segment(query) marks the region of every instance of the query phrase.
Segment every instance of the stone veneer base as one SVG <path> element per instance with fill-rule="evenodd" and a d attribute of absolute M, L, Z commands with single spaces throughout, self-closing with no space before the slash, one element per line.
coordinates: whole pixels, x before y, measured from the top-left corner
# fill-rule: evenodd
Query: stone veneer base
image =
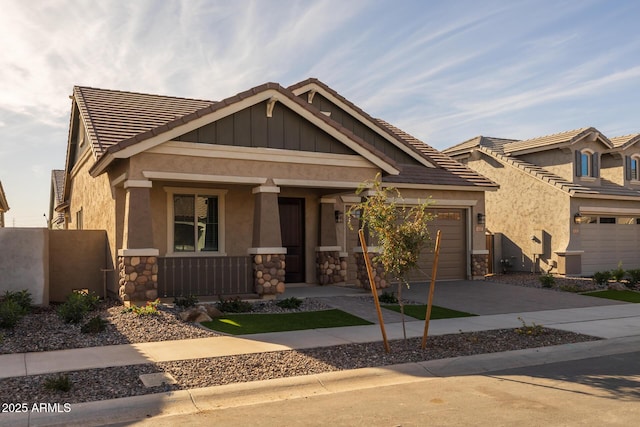
<path fill-rule="evenodd" d="M 135 303 L 155 300 L 158 296 L 158 262 L 156 256 L 118 256 L 119 283 L 119 296 L 122 301 L 126 303 Z"/>
<path fill-rule="evenodd" d="M 371 289 L 369 278 L 363 253 L 357 251 L 354 255 L 356 263 L 356 286 L 367 289 Z M 380 263 L 374 263 L 373 259 L 377 254 L 373 253 L 369 253 L 368 256 L 372 260 L 374 281 L 376 289 L 384 289 L 390 287 L 390 283 L 386 279 L 384 272 L 384 269 Z"/>
<path fill-rule="evenodd" d="M 472 276 L 475 278 L 484 277 L 488 272 L 488 268 L 489 258 L 488 254 L 471 254 L 471 260 L 472 266 L 471 264 Z"/>
<path fill-rule="evenodd" d="M 254 288 L 256 293 L 262 297 L 267 298 L 272 295 L 281 294 L 285 292 L 285 269 L 286 267 L 284 254 L 257 254 L 252 256 L 253 269 L 254 273 Z"/>
<path fill-rule="evenodd" d="M 347 257 L 341 257 L 339 251 L 316 251 L 316 271 L 318 284 L 325 285 L 344 282 L 346 280 L 347 270 Z"/>

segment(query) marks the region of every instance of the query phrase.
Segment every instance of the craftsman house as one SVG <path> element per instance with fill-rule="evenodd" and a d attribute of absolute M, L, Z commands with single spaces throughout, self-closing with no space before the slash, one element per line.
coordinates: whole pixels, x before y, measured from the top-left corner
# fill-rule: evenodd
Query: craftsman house
<path fill-rule="evenodd" d="M 485 192 L 496 190 L 496 184 L 382 120 L 375 119 L 317 79 L 309 79 L 287 88 L 270 82 L 218 102 L 74 86 L 62 197 L 54 208 L 68 229 L 106 229 L 113 277 L 108 278 L 108 290 L 125 300 L 144 300 L 181 295 L 227 295 L 256 294 L 266 296 L 284 292 L 286 283 L 321 284 L 358 281 L 357 261 L 358 253 L 357 232 L 349 230 L 344 212 L 359 199 L 354 190 L 364 181 L 381 174 L 385 185 L 393 185 L 401 191 L 406 203 L 418 203 L 432 196 L 434 212 L 439 214 L 432 227 L 443 229 L 439 279 L 465 279 L 486 273 L 487 255 L 483 222 Z M 423 261 L 426 266 L 432 254 L 426 254 Z"/>
<path fill-rule="evenodd" d="M 503 269 L 521 271 L 548 271 L 571 275 L 590 275 L 597 271 L 614 269 L 621 261 L 625 269 L 640 268 L 640 177 L 638 168 L 640 160 L 640 134 L 609 138 L 591 127 L 525 140 L 504 139 L 479 136 L 443 151 L 499 184 L 501 188 L 496 192 L 486 194 L 486 228 L 498 237 L 494 241 L 501 255 L 497 259 Z"/>

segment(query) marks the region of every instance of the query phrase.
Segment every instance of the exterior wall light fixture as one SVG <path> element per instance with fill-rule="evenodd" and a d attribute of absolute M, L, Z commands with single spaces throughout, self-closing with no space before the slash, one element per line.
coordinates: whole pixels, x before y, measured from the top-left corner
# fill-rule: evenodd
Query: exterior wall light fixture
<path fill-rule="evenodd" d="M 477 216 L 477 222 L 480 226 L 481 225 L 485 224 L 486 218 L 485 214 L 481 213 L 478 213 Z"/>

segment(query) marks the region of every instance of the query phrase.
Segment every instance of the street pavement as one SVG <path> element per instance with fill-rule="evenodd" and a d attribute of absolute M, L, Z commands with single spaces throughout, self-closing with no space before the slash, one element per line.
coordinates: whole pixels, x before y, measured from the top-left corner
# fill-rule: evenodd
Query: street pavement
<path fill-rule="evenodd" d="M 430 321 L 430 335 L 517 327 L 526 322 L 605 338 L 600 341 L 439 360 L 380 368 L 373 368 L 174 392 L 71 405 L 71 412 L 58 413 L 0 414 L 0 425 L 106 425 L 111 423 L 132 424 L 149 417 L 156 422 L 177 414 L 197 414 L 250 405 L 285 405 L 290 401 L 304 401 L 322 396 L 345 393 L 357 396 L 384 387 L 390 387 L 388 396 L 393 396 L 394 387 L 410 386 L 420 388 L 416 383 L 432 384 L 435 379 L 443 380 L 452 387 L 479 376 L 478 381 L 496 381 L 485 374 L 506 369 L 523 369 L 591 359 L 601 362 L 618 355 L 633 354 L 640 349 L 640 304 L 631 304 L 555 291 L 514 286 L 481 281 L 462 281 L 437 284 L 434 304 L 449 308 L 480 314 L 474 317 Z M 380 341 L 379 325 L 375 325 L 253 335 L 244 337 L 225 337 L 138 344 L 0 356 L 0 378 L 15 376 L 133 364 L 334 345 L 355 342 Z M 366 304 L 361 297 L 368 293 L 360 289 L 336 286 L 315 287 L 302 286 L 289 288 L 285 296 L 315 297 L 361 317 L 376 321 L 371 304 Z M 402 337 L 402 328 L 396 313 L 385 311 L 384 317 L 390 339 Z M 426 301 L 427 285 L 414 285 L 402 295 L 417 301 Z M 421 336 L 424 324 L 421 320 L 406 323 L 407 336 Z M 544 394 L 549 390 L 544 387 L 536 387 L 537 393 Z M 372 405 L 369 410 L 377 411 L 380 405 Z M 637 385 L 637 379 L 630 376 L 632 383 Z M 290 424 L 285 422 L 263 425 Z"/>

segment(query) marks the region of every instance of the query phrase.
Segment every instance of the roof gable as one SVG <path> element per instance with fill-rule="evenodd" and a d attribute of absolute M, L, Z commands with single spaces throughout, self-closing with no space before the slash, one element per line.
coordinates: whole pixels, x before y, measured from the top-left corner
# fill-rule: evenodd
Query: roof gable
<path fill-rule="evenodd" d="M 132 136 L 109 145 L 93 166 L 90 171 L 94 176 L 102 173 L 111 161 L 117 158 L 126 158 L 151 148 L 254 105 L 265 103 L 266 114 L 270 114 L 269 110 L 277 102 L 283 104 L 303 117 L 312 124 L 317 126 L 378 167 L 390 174 L 397 174 L 398 170 L 393 160 L 348 130 L 300 100 L 294 94 L 275 83 L 267 83 L 218 102 L 211 103 L 204 107 L 155 127 L 147 125 L 151 129 L 136 134 L 132 131 Z M 112 115 L 108 109 L 100 109 L 104 121 L 108 122 Z M 117 103 L 111 108 L 119 108 Z M 136 102 L 134 97 L 130 102 Z M 93 117 L 92 122 L 98 121 Z M 145 97 L 143 101 L 149 100 Z M 147 115 L 141 118 L 146 119 Z"/>
<path fill-rule="evenodd" d="M 316 78 L 311 78 L 288 87 L 292 92 L 303 99 L 309 104 L 315 105 L 317 109 L 322 109 L 323 105 L 327 107 L 327 102 L 337 107 L 342 112 L 341 117 L 334 117 L 334 119 L 355 132 L 362 133 L 370 144 L 390 155 L 397 161 L 401 163 L 417 163 L 429 167 L 436 167 L 431 163 L 414 148 L 390 134 L 386 128 L 380 126 L 376 119 L 331 88 Z M 354 125 L 354 121 L 361 124 L 360 128 Z M 345 116 L 351 117 L 353 121 L 345 120 Z M 363 131 L 366 127 L 370 132 Z M 333 108 L 332 114 L 337 113 Z M 327 99 L 323 103 L 321 98 Z"/>
<path fill-rule="evenodd" d="M 598 141 L 606 148 L 614 147 L 609 139 L 596 129 L 592 127 L 588 127 L 534 138 L 530 139 L 513 142 L 504 145 L 503 150 L 506 154 L 518 155 L 559 148 L 574 144 L 580 140 Z"/>
<path fill-rule="evenodd" d="M 611 138 L 610 140 L 614 148 L 619 149 L 626 149 L 639 142 L 640 142 L 640 133 L 628 135 L 616 137 Z"/>

